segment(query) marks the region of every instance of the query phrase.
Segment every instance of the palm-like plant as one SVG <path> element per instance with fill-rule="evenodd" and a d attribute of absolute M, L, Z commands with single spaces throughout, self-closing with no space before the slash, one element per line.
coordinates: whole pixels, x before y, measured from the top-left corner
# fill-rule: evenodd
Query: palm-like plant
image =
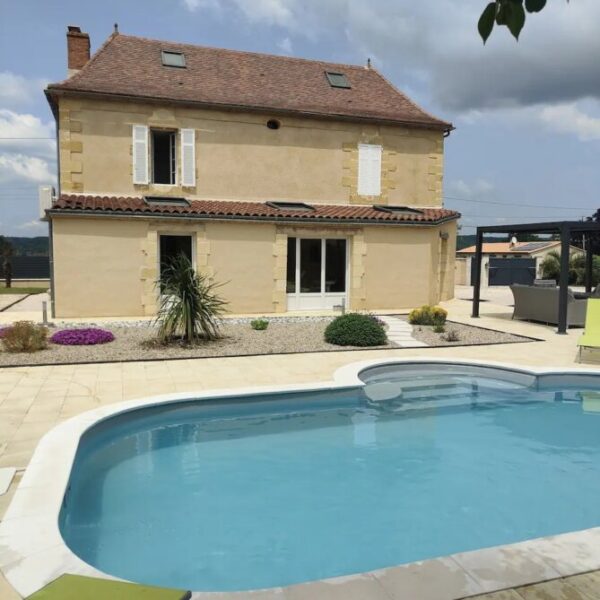
<path fill-rule="evenodd" d="M 214 340 L 220 337 L 220 316 L 224 313 L 227 302 L 217 295 L 214 290 L 222 285 L 209 281 L 204 275 L 196 273 L 191 262 L 185 255 L 181 254 L 172 259 L 163 270 L 160 279 L 156 282 L 161 292 L 160 303 L 157 318 L 159 339 L 164 342 L 179 336 L 187 343 L 192 343 L 200 339 Z"/>

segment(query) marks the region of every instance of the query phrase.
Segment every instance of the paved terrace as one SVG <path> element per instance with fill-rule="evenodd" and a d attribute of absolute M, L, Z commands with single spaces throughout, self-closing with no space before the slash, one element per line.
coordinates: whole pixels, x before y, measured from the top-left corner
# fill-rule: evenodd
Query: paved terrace
<path fill-rule="evenodd" d="M 481 319 L 470 319 L 470 288 L 457 289 L 457 298 L 445 304 L 452 320 L 542 339 L 538 342 L 487 346 L 423 348 L 247 357 L 234 357 L 148 362 L 0 368 L 0 466 L 26 467 L 35 447 L 42 436 L 55 425 L 79 413 L 104 405 L 151 395 L 256 385 L 301 383 L 330 380 L 335 370 L 351 362 L 368 359 L 396 357 L 426 357 L 465 358 L 508 362 L 528 366 L 572 367 L 576 365 L 577 350 L 576 342 L 582 331 L 575 328 L 566 335 L 556 335 L 554 327 L 511 320 L 510 298 L 500 290 L 492 290 L 490 300 L 481 304 Z M 482 596 L 479 600 L 597 600 L 600 596 L 600 572 L 598 572 Z M 19 599 L 0 574 L 0 599 L 7 600 Z M 8 493 L 0 497 L 0 519 L 16 487 L 15 481 Z M 344 600 L 354 600 L 353 596 L 344 595 Z M 436 600 L 432 597 L 410 600 Z M 322 598 L 334 598 L 326 592 Z"/>

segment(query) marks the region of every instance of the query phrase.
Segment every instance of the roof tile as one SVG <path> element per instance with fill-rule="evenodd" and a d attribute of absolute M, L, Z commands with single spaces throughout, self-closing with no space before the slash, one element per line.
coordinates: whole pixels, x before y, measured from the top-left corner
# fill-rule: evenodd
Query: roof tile
<path fill-rule="evenodd" d="M 274 208 L 265 203 L 218 200 L 189 200 L 189 206 L 178 204 L 147 204 L 142 197 L 118 197 L 79 195 L 61 195 L 51 208 L 54 213 L 77 211 L 96 214 L 108 213 L 115 214 L 135 214 L 153 216 L 175 216 L 201 218 L 236 218 L 250 220 L 328 222 L 337 222 L 360 223 L 368 222 L 394 224 L 435 224 L 459 218 L 460 213 L 442 208 L 419 208 L 420 213 L 391 213 L 378 210 L 369 205 L 327 205 L 313 204 L 313 211 L 281 209 Z"/>
<path fill-rule="evenodd" d="M 237 51 L 161 41 L 114 33 L 101 47 L 83 69 L 65 81 L 48 85 L 48 94 L 62 91 L 135 97 L 205 105 L 214 108 L 221 107 L 299 113 L 307 115 L 388 121 L 438 129 L 452 128 L 450 124 L 427 113 L 391 84 L 376 69 L 288 57 Z M 162 66 L 161 50 L 184 52 L 187 68 Z M 351 85 L 350 89 L 334 88 L 327 83 L 326 70 L 345 73 Z"/>

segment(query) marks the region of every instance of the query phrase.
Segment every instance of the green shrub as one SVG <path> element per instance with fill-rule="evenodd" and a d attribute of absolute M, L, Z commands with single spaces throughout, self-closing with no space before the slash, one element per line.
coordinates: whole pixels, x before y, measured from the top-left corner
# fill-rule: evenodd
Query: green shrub
<path fill-rule="evenodd" d="M 408 319 L 410 324 L 425 325 L 444 325 L 447 318 L 447 311 L 439 306 L 425 305 L 421 307 L 413 310 L 409 313 Z"/>
<path fill-rule="evenodd" d="M 325 331 L 325 341 L 329 343 L 341 346 L 377 346 L 386 344 L 387 338 L 385 331 L 382 325 L 370 316 L 356 313 L 348 313 L 334 319 L 327 327 Z"/>
<path fill-rule="evenodd" d="M 445 326 L 442 324 L 437 324 L 433 326 L 433 331 L 436 333 L 444 333 L 445 331 Z"/>
<path fill-rule="evenodd" d="M 47 335 L 48 331 L 46 327 L 34 323 L 30 321 L 19 321 L 4 330 L 1 338 L 4 349 L 8 352 L 14 353 L 23 352 L 29 353 L 38 351 L 47 347 Z"/>
<path fill-rule="evenodd" d="M 252 320 L 250 324 L 253 330 L 262 331 L 262 330 L 266 330 L 269 324 L 269 321 L 265 319 L 254 319 L 256 320 Z"/>
<path fill-rule="evenodd" d="M 224 311 L 227 303 L 214 292 L 220 284 L 209 282 L 203 274 L 196 273 L 190 260 L 184 255 L 179 255 L 173 259 L 163 271 L 161 279 L 155 283 L 161 291 L 161 298 L 157 318 L 159 326 L 158 333 L 159 340 L 164 343 L 181 336 L 184 342 L 190 344 L 200 339 L 214 340 L 220 337 L 220 317 Z"/>

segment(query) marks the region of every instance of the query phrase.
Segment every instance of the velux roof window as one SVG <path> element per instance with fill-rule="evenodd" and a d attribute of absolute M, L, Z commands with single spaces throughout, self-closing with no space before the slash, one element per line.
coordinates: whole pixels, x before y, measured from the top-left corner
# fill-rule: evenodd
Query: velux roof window
<path fill-rule="evenodd" d="M 181 197 L 161 196 L 145 196 L 144 200 L 147 205 L 161 205 L 184 206 L 190 206 L 189 201 L 185 198 Z"/>
<path fill-rule="evenodd" d="M 315 210 L 314 207 L 304 203 L 298 202 L 278 202 L 274 201 L 272 202 L 266 202 L 267 206 L 281 210 L 294 211 L 311 211 Z"/>
<path fill-rule="evenodd" d="M 328 80 L 331 87 L 337 88 L 350 89 L 351 87 L 350 83 L 347 78 L 345 74 L 341 73 L 333 72 L 326 71 L 326 76 Z"/>
<path fill-rule="evenodd" d="M 163 50 L 161 53 L 163 66 L 168 66 L 172 67 L 185 68 L 186 66 L 185 56 L 182 52 L 166 51 Z"/>
<path fill-rule="evenodd" d="M 409 214 L 418 215 L 423 214 L 423 211 L 405 206 L 385 205 L 373 205 L 374 209 L 382 212 L 386 212 L 392 214 Z"/>

